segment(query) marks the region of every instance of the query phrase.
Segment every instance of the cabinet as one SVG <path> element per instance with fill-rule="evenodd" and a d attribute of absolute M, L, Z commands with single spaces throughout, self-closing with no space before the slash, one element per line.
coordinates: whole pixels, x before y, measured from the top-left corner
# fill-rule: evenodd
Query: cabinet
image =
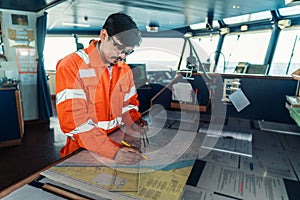
<path fill-rule="evenodd" d="M 10 146 L 20 144 L 24 133 L 24 124 L 22 107 L 20 91 L 18 88 L 14 87 L 9 87 L 5 88 L 0 88 L 0 109 L 1 113 L 0 126 L 0 147 Z"/>

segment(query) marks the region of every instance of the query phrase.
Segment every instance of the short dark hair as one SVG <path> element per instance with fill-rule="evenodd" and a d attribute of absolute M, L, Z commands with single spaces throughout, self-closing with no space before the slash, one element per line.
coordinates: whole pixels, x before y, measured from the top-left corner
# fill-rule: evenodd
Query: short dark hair
<path fill-rule="evenodd" d="M 140 44 L 141 40 L 141 33 L 138 28 L 136 24 L 133 20 L 131 16 L 126 15 L 125 13 L 119 12 L 109 15 L 104 24 L 102 28 L 106 30 L 109 36 L 114 36 L 118 38 L 124 45 L 129 46 L 137 46 Z"/>

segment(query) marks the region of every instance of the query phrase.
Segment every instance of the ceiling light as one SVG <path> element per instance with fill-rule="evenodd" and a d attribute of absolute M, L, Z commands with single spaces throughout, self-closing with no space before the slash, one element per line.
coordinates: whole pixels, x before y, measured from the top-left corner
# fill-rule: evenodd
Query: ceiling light
<path fill-rule="evenodd" d="M 248 25 L 242 25 L 240 28 L 241 31 L 248 31 Z"/>
<path fill-rule="evenodd" d="M 278 27 L 281 29 L 283 29 L 287 27 L 291 26 L 291 20 L 290 19 L 287 19 L 283 20 L 279 20 L 278 23 Z"/>
<path fill-rule="evenodd" d="M 294 4 L 292 5 L 296 4 L 299 4 L 300 2 L 300 0 L 285 0 L 285 4 L 288 5 Z"/>
<path fill-rule="evenodd" d="M 88 24 L 72 23 L 65 22 L 61 23 L 66 26 L 71 26 L 84 27 L 90 27 L 90 25 Z"/>
<path fill-rule="evenodd" d="M 184 37 L 188 38 L 193 36 L 192 32 L 186 32 L 184 35 Z"/>
<path fill-rule="evenodd" d="M 205 22 L 201 22 L 201 23 L 192 24 L 190 25 L 190 29 L 194 30 L 201 29 L 205 29 L 206 27 L 206 26 Z"/>
<path fill-rule="evenodd" d="M 222 28 L 220 28 L 220 34 L 223 35 L 224 35 L 230 32 L 230 28 L 226 27 Z"/>
<path fill-rule="evenodd" d="M 147 32 L 158 32 L 159 28 L 159 25 L 158 24 L 154 22 L 150 22 L 147 26 L 146 24 L 146 28 Z"/>

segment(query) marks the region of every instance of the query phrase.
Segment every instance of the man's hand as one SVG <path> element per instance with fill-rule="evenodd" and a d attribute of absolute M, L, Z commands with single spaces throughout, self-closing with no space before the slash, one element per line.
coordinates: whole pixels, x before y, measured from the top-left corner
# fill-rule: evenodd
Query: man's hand
<path fill-rule="evenodd" d="M 124 141 L 133 147 L 139 148 L 140 150 L 141 146 L 141 143 L 140 134 L 137 136 L 133 136 L 129 134 L 125 134 L 123 140 Z"/>
<path fill-rule="evenodd" d="M 140 118 L 134 122 L 131 126 L 132 129 L 136 131 L 143 132 L 147 132 L 148 130 L 148 125 L 147 121 L 142 118 Z"/>
<path fill-rule="evenodd" d="M 144 147 L 146 147 L 149 143 L 149 141 L 147 135 L 148 130 L 149 130 L 147 121 L 142 118 L 140 118 L 134 122 L 131 126 L 132 129 L 137 132 L 140 133 L 141 138 L 142 136 Z"/>
<path fill-rule="evenodd" d="M 131 165 L 135 164 L 144 159 L 141 152 L 136 148 L 133 148 L 122 146 L 117 152 L 114 157 L 114 160 L 119 164 L 124 164 Z"/>

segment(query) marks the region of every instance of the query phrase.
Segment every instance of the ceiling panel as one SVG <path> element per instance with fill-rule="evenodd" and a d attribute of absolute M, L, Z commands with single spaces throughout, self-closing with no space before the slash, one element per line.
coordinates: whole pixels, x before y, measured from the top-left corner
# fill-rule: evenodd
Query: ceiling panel
<path fill-rule="evenodd" d="M 157 0 L 86 0 L 15 0 L 0 1 L 0 8 L 12 9 L 37 12 L 45 10 L 48 14 L 48 33 L 56 33 L 66 31 L 75 33 L 78 32 L 88 32 L 99 31 L 108 15 L 114 12 L 122 11 L 132 16 L 135 20 L 142 31 L 146 31 L 146 25 L 151 22 L 159 24 L 161 30 L 167 30 L 186 26 L 193 23 L 203 22 L 208 15 L 216 20 L 228 17 L 246 14 L 254 12 L 277 9 L 285 6 L 284 0 L 163 0 L 165 1 Z M 90 27 L 83 27 L 65 26 L 62 22 L 70 22 L 90 25 Z M 232 8 L 235 5 L 240 7 L 237 9 Z"/>

